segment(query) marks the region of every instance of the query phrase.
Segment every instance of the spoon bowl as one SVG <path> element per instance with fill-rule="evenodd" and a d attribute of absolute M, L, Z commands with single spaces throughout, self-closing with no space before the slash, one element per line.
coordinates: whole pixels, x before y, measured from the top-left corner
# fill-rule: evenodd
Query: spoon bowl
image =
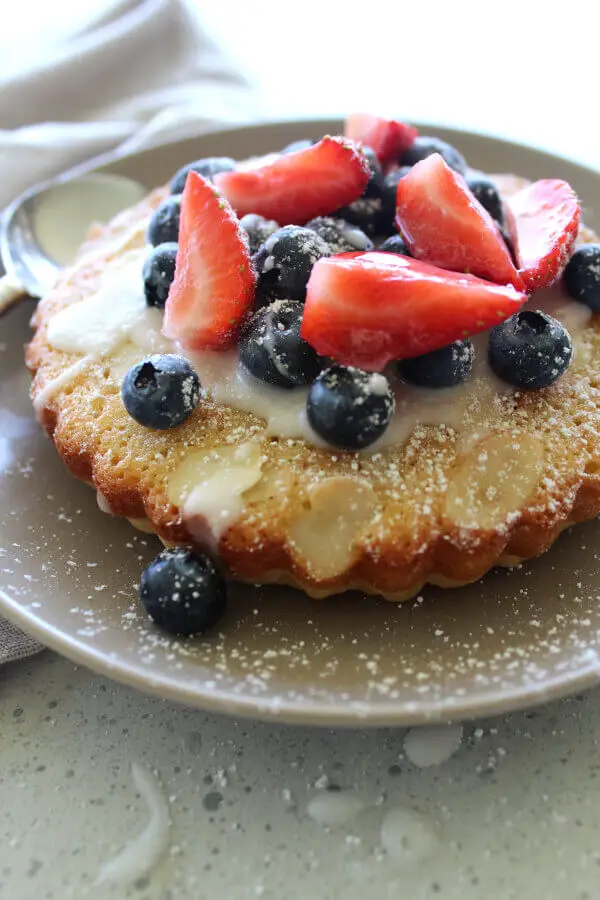
<path fill-rule="evenodd" d="M 112 173 L 92 173 L 76 178 L 48 182 L 20 196 L 5 211 L 0 222 L 0 254 L 6 273 L 0 280 L 0 316 L 26 294 L 37 298 L 45 295 L 55 283 L 61 269 L 73 259 L 89 228 L 95 222 L 105 222 L 122 210 L 140 200 L 146 192 L 145 188 L 134 180 Z"/>

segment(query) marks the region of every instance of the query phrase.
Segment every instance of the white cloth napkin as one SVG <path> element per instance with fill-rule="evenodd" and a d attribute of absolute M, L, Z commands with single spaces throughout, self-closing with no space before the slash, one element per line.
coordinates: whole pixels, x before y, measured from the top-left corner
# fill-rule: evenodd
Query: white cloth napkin
<path fill-rule="evenodd" d="M 107 0 L 102 13 L 91 16 L 72 33 L 33 55 L 23 52 L 25 65 L 0 77 L 0 208 L 29 186 L 64 170 L 79 162 L 112 149 L 127 152 L 174 139 L 190 136 L 224 123 L 237 123 L 257 118 L 261 113 L 247 83 L 201 28 L 194 16 L 179 0 Z M 43 648 L 0 618 L 0 664 L 27 656 Z"/>
<path fill-rule="evenodd" d="M 107 0 L 105 11 L 69 37 L 37 54 L 26 68 L 0 77 L 0 208 L 29 185 L 64 170 L 78 162 L 116 147 L 126 152 L 154 144 L 195 134 L 224 122 L 237 123 L 258 117 L 257 105 L 243 77 L 239 75 L 179 0 Z"/>

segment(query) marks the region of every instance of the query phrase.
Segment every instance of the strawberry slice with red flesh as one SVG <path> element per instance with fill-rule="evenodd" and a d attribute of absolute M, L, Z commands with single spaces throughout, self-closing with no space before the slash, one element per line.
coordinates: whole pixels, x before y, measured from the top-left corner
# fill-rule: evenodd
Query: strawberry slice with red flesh
<path fill-rule="evenodd" d="M 467 272 L 499 284 L 511 284 L 521 290 L 522 282 L 497 225 L 490 215 L 474 197 L 462 176 L 450 168 L 439 154 L 433 154 L 416 164 L 408 174 L 398 182 L 396 223 L 414 257 L 452 271 Z"/>
<path fill-rule="evenodd" d="M 349 253 L 319 260 L 314 266 L 308 283 L 306 303 L 300 335 L 321 354 L 332 357 L 339 362 L 371 371 L 381 371 L 388 362 L 424 354 L 496 325 L 517 311 L 528 297 L 510 285 L 502 286 L 491 284 L 471 275 L 449 272 L 407 257 L 373 251 L 365 253 Z"/>
<path fill-rule="evenodd" d="M 510 213 L 508 220 L 510 237 L 513 243 L 520 274 L 527 290 L 531 292 L 548 286 L 560 278 L 572 254 L 578 233 L 581 212 L 577 196 L 566 181 L 546 179 L 535 182 L 509 198 L 506 204 Z"/>
<path fill-rule="evenodd" d="M 370 178 L 370 170 L 365 156 L 353 142 L 341 137 L 324 137 L 320 142 L 306 149 L 280 156 L 266 165 L 220 173 L 214 177 L 214 182 L 223 192 L 240 218 L 249 213 L 256 213 L 268 219 L 273 219 L 282 224 L 303 224 L 315 217 L 326 215 L 353 202 L 361 196 Z"/>
<path fill-rule="evenodd" d="M 412 146 L 418 134 L 417 129 L 405 123 L 398 121 L 365 114 L 350 115 L 346 120 L 344 131 L 347 137 L 355 141 L 371 147 L 374 151 L 381 165 L 385 167 L 397 161 L 402 154 Z"/>
<path fill-rule="evenodd" d="M 229 204 L 212 185 L 195 172 L 190 172 L 187 177 L 181 203 L 179 240 L 175 275 L 165 306 L 163 333 L 186 347 L 194 349 L 207 348 L 221 350 L 235 345 L 237 336 L 254 302 L 256 277 L 251 261 L 247 244 L 242 235 L 238 221 Z"/>

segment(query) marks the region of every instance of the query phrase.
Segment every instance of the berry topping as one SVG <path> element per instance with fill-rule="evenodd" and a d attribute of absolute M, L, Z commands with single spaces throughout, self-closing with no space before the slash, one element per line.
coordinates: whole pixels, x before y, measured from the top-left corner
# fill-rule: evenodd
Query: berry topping
<path fill-rule="evenodd" d="M 381 195 L 382 199 L 381 215 L 378 224 L 379 233 L 383 235 L 393 235 L 395 232 L 395 224 L 397 193 L 398 182 L 409 173 L 413 168 L 404 166 L 392 170 L 386 174 Z"/>
<path fill-rule="evenodd" d="M 407 256 L 411 256 L 410 252 L 404 240 L 397 234 L 386 239 L 377 249 L 380 252 L 392 253 Z"/>
<path fill-rule="evenodd" d="M 163 354 L 148 357 L 130 368 L 126 374 L 122 384 L 122 399 L 125 407 L 132 418 L 145 427 L 163 430 L 177 427 L 187 420 L 199 403 L 200 395 L 200 382 L 197 374 L 183 357 L 171 354 Z"/>
<path fill-rule="evenodd" d="M 164 308 L 175 273 L 178 247 L 177 243 L 166 243 L 157 246 L 151 250 L 144 261 L 142 273 L 146 302 L 148 306 Z"/>
<path fill-rule="evenodd" d="M 318 217 L 306 223 L 306 228 L 313 230 L 326 242 L 329 247 L 331 254 L 353 251 L 365 251 L 373 249 L 373 243 L 370 239 L 362 230 L 343 219 L 330 217 Z"/>
<path fill-rule="evenodd" d="M 523 310 L 496 327 L 491 331 L 489 343 L 489 360 L 491 368 L 498 377 L 517 388 L 536 389 L 552 385 L 567 369 L 572 359 L 572 348 L 569 334 L 562 324 L 551 316 L 541 311 Z"/>
<path fill-rule="evenodd" d="M 472 343 L 468 340 L 460 340 L 427 354 L 404 360 L 398 364 L 399 374 L 408 381 L 418 386 L 437 389 L 456 386 L 468 380 L 471 374 L 474 352 Z"/>
<path fill-rule="evenodd" d="M 346 450 L 360 450 L 372 444 L 385 432 L 395 411 L 395 400 L 387 378 L 379 373 L 369 373 L 356 368 L 334 365 L 322 372 L 312 384 L 307 399 L 307 415 L 309 423 L 318 436 L 334 447 Z"/>
<path fill-rule="evenodd" d="M 458 150 L 443 140 L 429 136 L 419 136 L 414 142 L 402 155 L 399 161 L 402 166 L 412 166 L 418 162 L 425 159 L 433 154 L 439 154 L 450 168 L 464 175 L 468 167 L 464 158 Z"/>
<path fill-rule="evenodd" d="M 322 259 L 315 265 L 309 281 L 301 334 L 319 353 L 343 363 L 378 372 L 390 361 L 424 354 L 484 330 L 505 319 L 524 303 L 526 296 L 510 285 L 499 287 L 469 275 L 448 272 L 403 256 L 374 251 L 362 254 L 350 254 Z"/>
<path fill-rule="evenodd" d="M 306 285 L 314 265 L 320 258 L 330 255 L 330 248 L 314 230 L 295 225 L 287 225 L 269 236 L 252 260 L 258 275 L 258 289 L 261 296 L 266 297 L 304 301 L 306 293 Z"/>
<path fill-rule="evenodd" d="M 310 139 L 299 139 L 285 146 L 281 151 L 282 154 L 287 154 L 296 152 L 302 150 L 304 150 L 314 145 L 317 141 Z"/>
<path fill-rule="evenodd" d="M 371 176 L 367 158 L 352 141 L 338 137 L 325 137 L 315 145 L 299 151 L 279 156 L 265 165 L 216 175 L 215 181 L 240 216 L 253 212 L 285 224 L 295 223 L 302 224 L 317 216 L 326 215 L 361 196 Z"/>
<path fill-rule="evenodd" d="M 366 197 L 380 197 L 384 187 L 384 176 L 379 162 L 374 150 L 370 146 L 362 145 L 362 151 L 368 162 L 371 175 L 363 194 Z"/>
<path fill-rule="evenodd" d="M 564 283 L 567 291 L 571 297 L 585 304 L 595 312 L 600 312 L 600 244 L 586 244 L 575 250 L 564 272 Z"/>
<path fill-rule="evenodd" d="M 415 165 L 410 173 L 400 180 L 397 191 L 397 225 L 414 256 L 446 269 L 471 273 L 499 284 L 512 284 L 520 289 L 521 281 L 498 227 L 489 214 L 472 195 L 463 178 L 451 169 L 438 154 L 434 154 Z"/>
<path fill-rule="evenodd" d="M 337 215 L 341 217 L 370 236 L 374 236 L 381 233 L 383 229 L 382 223 L 384 207 L 382 195 L 377 197 L 360 197 L 352 203 L 338 210 Z"/>
<path fill-rule="evenodd" d="M 179 234 L 180 210 L 181 206 L 180 197 L 173 196 L 166 199 L 155 211 L 148 226 L 147 237 L 148 242 L 154 246 L 164 243 L 177 243 Z"/>
<path fill-rule="evenodd" d="M 300 329 L 303 311 L 303 304 L 297 301 L 279 300 L 257 312 L 241 336 L 239 347 L 240 360 L 247 370 L 256 378 L 273 385 L 288 389 L 312 383 L 325 364 L 312 347 L 300 337 Z"/>
<path fill-rule="evenodd" d="M 473 174 L 466 179 L 470 191 L 483 207 L 488 211 L 491 216 L 500 226 L 504 226 L 504 210 L 502 201 L 498 190 L 494 182 L 489 178 L 482 174 Z"/>
<path fill-rule="evenodd" d="M 236 168 L 236 164 L 233 159 L 226 157 L 211 157 L 192 162 L 180 168 L 170 183 L 170 189 L 172 194 L 180 194 L 183 192 L 189 172 L 194 171 L 201 175 L 205 180 L 212 181 L 215 175 L 222 172 L 232 171 Z"/>
<path fill-rule="evenodd" d="M 261 245 L 266 241 L 268 237 L 281 228 L 278 222 L 272 220 L 268 220 L 254 213 L 251 213 L 244 216 L 240 221 L 240 226 L 246 233 L 248 237 L 249 249 L 251 254 L 256 253 Z"/>
<path fill-rule="evenodd" d="M 510 235 L 520 273 L 526 288 L 530 292 L 550 285 L 562 275 L 573 250 L 578 232 L 580 216 L 580 207 L 576 195 L 565 181 L 547 179 L 535 182 L 509 198 L 507 206 L 511 214 L 508 220 Z"/>
<path fill-rule="evenodd" d="M 227 603 L 227 590 L 225 581 L 209 558 L 183 547 L 164 549 L 142 572 L 140 587 L 140 600 L 151 619 L 159 626 L 172 634 L 189 636 L 203 632 L 215 625 L 225 611 Z"/>
<path fill-rule="evenodd" d="M 165 309 L 164 334 L 188 347 L 222 349 L 233 345 L 254 301 L 256 277 L 249 254 L 246 239 L 230 206 L 213 186 L 196 173 L 190 172 L 182 199 L 179 248 L 175 276 Z"/>
<path fill-rule="evenodd" d="M 350 139 L 372 147 L 383 167 L 398 160 L 399 157 L 413 145 L 418 134 L 417 130 L 409 125 L 395 120 L 386 119 L 371 115 L 358 114 L 349 117 L 345 124 L 345 133 Z"/>

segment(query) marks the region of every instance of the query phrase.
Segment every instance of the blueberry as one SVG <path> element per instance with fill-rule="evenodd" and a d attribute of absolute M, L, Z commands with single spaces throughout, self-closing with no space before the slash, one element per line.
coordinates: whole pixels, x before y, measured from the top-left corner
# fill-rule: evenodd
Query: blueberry
<path fill-rule="evenodd" d="M 338 254 L 343 252 L 372 250 L 374 245 L 370 238 L 359 228 L 340 218 L 326 217 L 317 217 L 307 223 L 305 227 L 316 232 L 327 244 L 332 255 Z"/>
<path fill-rule="evenodd" d="M 189 163 L 178 170 L 171 182 L 170 187 L 171 194 L 182 194 L 187 176 L 190 171 L 197 171 L 201 176 L 210 181 L 217 174 L 221 172 L 232 171 L 237 166 L 233 159 L 226 157 L 210 157 Z"/>
<path fill-rule="evenodd" d="M 575 250 L 565 270 L 564 277 L 565 288 L 570 296 L 587 305 L 593 312 L 600 312 L 600 244 L 585 244 Z"/>
<path fill-rule="evenodd" d="M 353 225 L 359 228 L 366 234 L 372 237 L 378 234 L 385 233 L 384 202 L 382 196 L 372 197 L 362 196 L 347 206 L 340 208 L 335 215 L 344 219 Z"/>
<path fill-rule="evenodd" d="M 378 251 L 407 256 L 411 256 L 409 249 L 402 237 L 397 234 L 389 237 L 380 245 L 377 248 Z"/>
<path fill-rule="evenodd" d="M 249 213 L 240 220 L 240 225 L 247 235 L 249 244 L 249 249 L 251 254 L 256 253 L 261 245 L 266 241 L 268 237 L 278 230 L 281 226 L 274 220 L 268 220 L 257 214 L 253 213 Z"/>
<path fill-rule="evenodd" d="M 440 139 L 430 136 L 418 136 L 411 147 L 403 153 L 400 159 L 401 166 L 411 166 L 434 153 L 439 153 L 448 165 L 453 169 L 461 174 L 465 174 L 467 170 L 467 164 L 461 153 L 448 143 Z"/>
<path fill-rule="evenodd" d="M 529 389 L 535 389 L 552 385 L 567 369 L 572 359 L 572 348 L 569 334 L 562 324 L 551 316 L 541 311 L 522 310 L 491 330 L 489 342 L 489 360 L 491 368 L 498 377 L 514 386 Z"/>
<path fill-rule="evenodd" d="M 500 226 L 503 226 L 505 221 L 503 204 L 498 190 L 494 182 L 484 175 L 471 175 L 466 180 L 469 188 L 474 196 Z"/>
<path fill-rule="evenodd" d="M 284 147 L 281 151 L 282 154 L 286 154 L 295 152 L 307 149 L 312 146 L 317 142 L 311 139 L 303 139 L 292 142 Z"/>
<path fill-rule="evenodd" d="M 383 375 L 335 364 L 321 373 L 312 384 L 307 399 L 307 418 L 314 431 L 329 444 L 337 448 L 353 451 L 362 449 L 372 444 L 384 433 L 392 418 L 395 408 L 395 400 L 388 381 Z"/>
<path fill-rule="evenodd" d="M 331 255 L 328 246 L 322 238 L 312 230 L 295 225 L 288 225 L 271 234 L 253 258 L 258 277 L 258 291 L 261 296 L 267 296 L 273 299 L 288 299 L 305 301 L 306 285 L 314 265 L 320 258 Z"/>
<path fill-rule="evenodd" d="M 375 153 L 369 146 L 364 146 L 362 150 L 366 157 L 371 172 L 371 176 L 362 196 L 347 206 L 340 208 L 336 215 L 362 230 L 366 234 L 370 236 L 383 233 L 387 234 L 393 220 L 393 215 L 388 223 L 387 208 L 384 201 L 386 188 L 385 181 L 379 162 Z"/>
<path fill-rule="evenodd" d="M 146 302 L 148 306 L 163 308 L 167 299 L 170 287 L 175 275 L 177 248 L 177 243 L 166 243 L 159 245 L 150 251 L 143 264 L 142 273 Z"/>
<path fill-rule="evenodd" d="M 362 151 L 367 160 L 371 175 L 363 194 L 364 197 L 380 197 L 384 188 L 384 178 L 381 166 L 374 150 L 369 146 L 363 144 Z"/>
<path fill-rule="evenodd" d="M 177 427 L 187 420 L 199 403 L 200 395 L 200 382 L 197 374 L 185 358 L 173 354 L 162 354 L 148 357 L 131 367 L 124 377 L 121 393 L 124 406 L 132 418 L 143 426 L 161 430 Z"/>
<path fill-rule="evenodd" d="M 148 227 L 147 236 L 148 242 L 154 246 L 165 243 L 177 243 L 179 235 L 179 229 L 181 205 L 180 197 L 176 196 L 171 196 L 164 201 L 155 211 Z"/>
<path fill-rule="evenodd" d="M 394 235 L 395 226 L 397 187 L 400 180 L 411 171 L 411 167 L 407 166 L 403 166 L 389 171 L 384 179 L 384 183 L 382 193 L 382 209 L 378 225 L 380 234 L 385 235 Z"/>
<path fill-rule="evenodd" d="M 151 619 L 159 626 L 172 634 L 189 636 L 203 632 L 215 625 L 225 611 L 227 603 L 227 590 L 225 580 L 208 557 L 183 547 L 163 550 L 143 571 L 140 584 L 140 600 Z"/>
<path fill-rule="evenodd" d="M 307 342 L 300 337 L 300 330 L 303 312 L 303 304 L 297 301 L 279 300 L 256 313 L 243 333 L 239 343 L 239 353 L 242 364 L 255 378 L 279 387 L 289 389 L 312 383 L 326 363 Z"/>
<path fill-rule="evenodd" d="M 471 375 L 474 351 L 471 341 L 467 340 L 459 340 L 435 351 L 398 362 L 398 368 L 399 374 L 408 381 L 419 386 L 429 388 L 441 388 L 452 387 L 467 381 Z"/>

